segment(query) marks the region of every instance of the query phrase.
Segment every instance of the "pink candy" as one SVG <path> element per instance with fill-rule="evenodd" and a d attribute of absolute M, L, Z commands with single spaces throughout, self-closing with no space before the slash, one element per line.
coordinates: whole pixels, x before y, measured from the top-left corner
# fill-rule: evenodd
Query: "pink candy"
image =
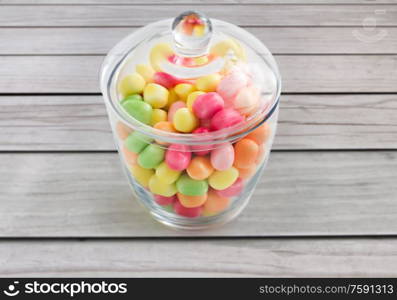
<path fill-rule="evenodd" d="M 200 127 L 196 129 L 192 132 L 195 133 L 199 134 L 204 133 L 208 133 L 209 131 L 209 129 L 205 127 Z"/>
<path fill-rule="evenodd" d="M 172 204 L 176 201 L 177 197 L 175 195 L 170 197 L 167 197 L 159 195 L 154 195 L 154 198 L 157 204 L 164 206 L 164 205 L 168 205 Z"/>
<path fill-rule="evenodd" d="M 202 208 L 201 206 L 192 208 L 187 208 L 182 205 L 179 201 L 178 201 L 174 203 L 174 212 L 182 216 L 187 217 L 194 218 L 200 216 L 202 212 Z"/>
<path fill-rule="evenodd" d="M 190 82 L 178 78 L 174 76 L 164 72 L 156 72 L 153 77 L 154 83 L 161 85 L 166 88 L 168 89 L 172 88 L 176 85 L 182 83 L 190 83 Z"/>
<path fill-rule="evenodd" d="M 225 76 L 220 82 L 217 88 L 217 92 L 219 93 L 225 102 L 225 107 L 232 107 L 234 98 L 241 89 L 245 87 L 248 83 L 249 79 L 247 75 L 239 71 L 235 70 L 234 71 Z"/>
<path fill-rule="evenodd" d="M 207 149 L 211 149 L 212 145 L 192 145 L 191 147 L 192 151 L 194 151 L 196 155 L 203 156 L 209 153 L 211 151 Z M 208 133 L 209 131 L 207 128 L 203 127 L 199 127 L 193 131 L 193 134 Z"/>
<path fill-rule="evenodd" d="M 175 113 L 178 109 L 186 107 L 186 106 L 185 102 L 181 101 L 177 101 L 172 104 L 171 105 L 168 111 L 168 115 L 167 117 L 169 122 L 173 123 L 173 117 Z"/>
<path fill-rule="evenodd" d="M 196 116 L 201 119 L 207 119 L 211 118 L 214 114 L 223 109 L 224 105 L 224 101 L 218 93 L 212 92 L 201 95 L 199 95 L 196 99 L 193 104 L 193 111 Z"/>
<path fill-rule="evenodd" d="M 243 121 L 244 117 L 237 111 L 231 108 L 228 108 L 221 110 L 214 115 L 211 120 L 211 129 L 214 130 L 219 130 L 225 128 L 230 127 L 239 123 Z"/>
<path fill-rule="evenodd" d="M 174 170 L 181 171 L 187 168 L 190 162 L 191 158 L 191 151 L 188 146 L 180 144 L 174 144 L 170 146 L 169 146 L 166 153 L 165 158 L 165 160 L 167 164 L 170 168 Z"/>
<path fill-rule="evenodd" d="M 212 166 L 217 170 L 221 171 L 229 169 L 233 164 L 235 155 L 233 146 L 230 143 L 226 143 L 222 145 L 211 151 L 210 158 Z"/>
<path fill-rule="evenodd" d="M 243 189 L 243 180 L 240 178 L 238 178 L 231 186 L 223 190 L 216 190 L 216 192 L 219 196 L 229 198 L 227 197 L 231 197 L 239 195 Z"/>

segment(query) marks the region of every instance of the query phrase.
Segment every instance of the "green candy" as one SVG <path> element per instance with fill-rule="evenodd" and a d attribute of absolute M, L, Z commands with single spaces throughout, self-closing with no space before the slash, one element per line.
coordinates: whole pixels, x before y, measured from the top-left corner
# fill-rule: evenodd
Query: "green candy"
<path fill-rule="evenodd" d="M 149 124 L 151 120 L 152 114 L 152 110 L 153 112 L 151 105 L 143 101 L 135 99 L 131 99 L 133 100 L 127 100 L 122 102 L 121 105 L 128 114 L 139 121 L 145 124 Z"/>
<path fill-rule="evenodd" d="M 130 95 L 126 97 L 120 101 L 120 104 L 123 105 L 123 103 L 128 101 L 131 100 L 136 100 L 143 101 L 143 97 L 139 94 L 132 94 L 134 95 Z"/>
<path fill-rule="evenodd" d="M 165 154 L 165 150 L 160 147 L 159 145 L 155 144 L 151 144 L 148 146 L 139 154 L 138 159 L 138 164 L 142 167 L 148 169 L 156 168 L 164 159 Z"/>
<path fill-rule="evenodd" d="M 187 174 L 183 175 L 177 180 L 176 185 L 178 192 L 179 192 L 184 195 L 191 196 L 200 196 L 205 194 L 208 190 L 208 185 L 207 181 L 203 180 L 195 180 L 186 175 Z"/>
<path fill-rule="evenodd" d="M 174 210 L 173 205 L 165 205 L 161 207 L 163 208 L 163 209 L 168 212 L 174 212 Z"/>
<path fill-rule="evenodd" d="M 129 135 L 125 140 L 124 144 L 127 149 L 132 152 L 136 153 L 140 153 L 146 146 L 152 142 L 152 139 L 147 138 L 146 136 L 136 131 Z"/>

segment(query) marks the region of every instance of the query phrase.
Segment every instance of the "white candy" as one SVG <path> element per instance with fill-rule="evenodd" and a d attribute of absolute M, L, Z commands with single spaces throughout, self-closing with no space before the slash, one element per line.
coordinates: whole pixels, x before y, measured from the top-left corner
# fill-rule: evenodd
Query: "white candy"
<path fill-rule="evenodd" d="M 242 89 L 236 96 L 233 102 L 234 108 L 240 112 L 242 114 L 249 114 L 254 112 L 258 107 L 260 103 L 260 93 L 258 89 L 256 87 L 252 86 L 247 86 Z"/>

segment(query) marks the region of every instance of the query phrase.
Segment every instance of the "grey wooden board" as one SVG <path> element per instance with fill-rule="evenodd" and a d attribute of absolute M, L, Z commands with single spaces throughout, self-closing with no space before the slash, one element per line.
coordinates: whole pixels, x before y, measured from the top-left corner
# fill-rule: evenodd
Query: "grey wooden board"
<path fill-rule="evenodd" d="M 397 95 L 288 95 L 281 97 L 281 103 L 278 130 L 275 142 L 274 149 L 397 149 L 397 118 L 395 117 L 397 108 Z M 103 100 L 101 96 L 1 96 L 0 101 L 0 151 L 83 151 L 92 150 L 99 151 L 115 149 Z"/>
<path fill-rule="evenodd" d="M 302 239 L 226 240 L 150 240 L 114 241 L 6 241 L 0 242 L 0 277 L 90 277 L 94 276 L 107 277 L 393 277 L 397 276 L 396 266 L 397 262 L 397 239 L 368 239 Z"/>
<path fill-rule="evenodd" d="M 208 14 L 209 17 L 221 19 L 238 25 L 255 26 L 362 26 L 363 20 L 369 17 L 376 17 L 377 26 L 397 26 L 397 5 L 383 5 L 379 7 L 372 5 L 257 5 L 211 5 L 195 4 L 194 8 Z M 0 26 L 15 26 L 20 27 L 41 26 L 45 27 L 60 26 L 123 26 L 146 25 L 147 23 L 167 18 L 174 18 L 178 13 L 191 9 L 193 5 L 141 5 L 33 5 L 29 6 L 11 5 L 2 6 L 0 13 Z M 385 13 L 375 14 L 375 10 L 380 10 Z"/>
<path fill-rule="evenodd" d="M 305 55 L 301 56 L 289 55 L 276 56 L 283 79 L 283 92 L 298 93 L 334 93 L 377 92 L 397 92 L 397 55 L 357 55 L 352 56 L 338 55 Z M 0 56 L 0 93 L 96 93 L 100 92 L 99 85 L 99 74 L 100 66 L 104 58 L 103 56 Z"/>
<path fill-rule="evenodd" d="M 380 28 L 378 32 L 386 32 L 386 37 L 377 40 L 375 31 L 367 36 L 374 36 L 373 42 L 366 42 L 357 38 L 359 33 L 364 34 L 363 30 L 359 28 L 341 27 L 333 28 L 323 27 L 319 28 L 313 27 L 248 27 L 244 28 L 260 39 L 275 54 L 397 54 L 397 28 Z M 116 28 L 0 28 L 0 40 L 8 42 L 0 44 L 0 55 L 61 55 L 66 54 L 70 55 L 87 54 L 105 54 L 124 37 L 136 30 L 131 27 L 120 27 Z"/>
<path fill-rule="evenodd" d="M 273 152 L 269 164 L 248 206 L 239 218 L 227 225 L 213 230 L 194 232 L 175 231 L 162 226 L 152 219 L 134 199 L 121 170 L 117 155 L 112 153 L 37 153 L 1 154 L 0 185 L 0 202 L 2 203 L 0 213 L 0 237 L 78 237 L 85 236 L 100 237 L 225 236 L 274 236 L 297 235 L 301 236 L 322 235 L 381 235 L 397 233 L 397 184 L 397 152 L 382 151 L 368 152 Z"/>
<path fill-rule="evenodd" d="M 396 276 L 396 239 L 339 239 L 335 238 L 261 239 L 265 236 L 396 235 L 397 151 L 312 151 L 274 152 L 262 181 L 249 205 L 238 219 L 222 228 L 194 233 L 172 231 L 155 222 L 132 197 L 115 153 L 78 152 L 90 150 L 114 150 L 105 110 L 100 96 L 0 96 L 0 151 L 11 151 L 0 155 L 0 237 L 125 237 L 138 238 L 128 241 L 0 241 L 0 276 L 329 276 Z M 397 1 L 333 0 L 278 1 L 244 0 L 202 0 L 202 6 L 185 0 L 115 0 L 53 0 L 0 0 L 0 21 L 0 94 L 67 93 L 98 93 L 98 71 L 102 56 L 114 44 L 134 28 L 193 7 L 205 11 L 211 16 L 242 25 L 266 43 L 277 56 L 284 79 L 284 92 L 295 93 L 396 93 L 396 56 L 379 54 L 396 54 L 396 35 L 397 5 L 378 5 Z M 396 149 L 395 95 L 364 95 L 283 95 L 276 149 Z M 376 18 L 380 30 L 388 32 L 385 38 L 373 43 L 360 42 L 353 33 L 369 18 Z M 225 240 L 189 240 L 153 238 L 153 237 L 222 236 L 232 238 Z M 258 239 L 235 239 L 239 235 Z M 77 153 L 62 153 L 69 150 Z"/>

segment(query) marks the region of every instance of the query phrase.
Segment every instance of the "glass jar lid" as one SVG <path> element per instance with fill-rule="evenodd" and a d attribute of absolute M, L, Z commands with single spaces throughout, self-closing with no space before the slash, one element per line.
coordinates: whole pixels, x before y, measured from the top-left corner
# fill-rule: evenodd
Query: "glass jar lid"
<path fill-rule="evenodd" d="M 201 13 L 194 11 L 187 11 L 175 18 L 152 23 L 137 30 L 118 43 L 108 54 L 103 63 L 101 73 L 101 89 L 107 105 L 125 123 L 131 127 L 149 137 L 170 143 L 207 144 L 213 144 L 236 140 L 258 127 L 270 117 L 278 105 L 281 89 L 281 78 L 274 58 L 266 46 L 250 33 L 235 25 L 215 19 L 211 20 Z M 204 134 L 193 134 L 166 132 L 147 125 L 130 116 L 119 104 L 123 97 L 119 92 L 117 87 L 121 79 L 135 70 L 137 64 L 149 64 L 157 72 L 169 74 L 174 78 L 188 82 L 194 82 L 198 78 L 211 74 L 220 74 L 225 82 L 219 92 L 227 100 L 232 93 L 241 92 L 239 97 L 233 96 L 245 117 L 244 121 L 232 126 Z M 252 94 L 258 94 L 257 102 L 251 104 Z"/>

